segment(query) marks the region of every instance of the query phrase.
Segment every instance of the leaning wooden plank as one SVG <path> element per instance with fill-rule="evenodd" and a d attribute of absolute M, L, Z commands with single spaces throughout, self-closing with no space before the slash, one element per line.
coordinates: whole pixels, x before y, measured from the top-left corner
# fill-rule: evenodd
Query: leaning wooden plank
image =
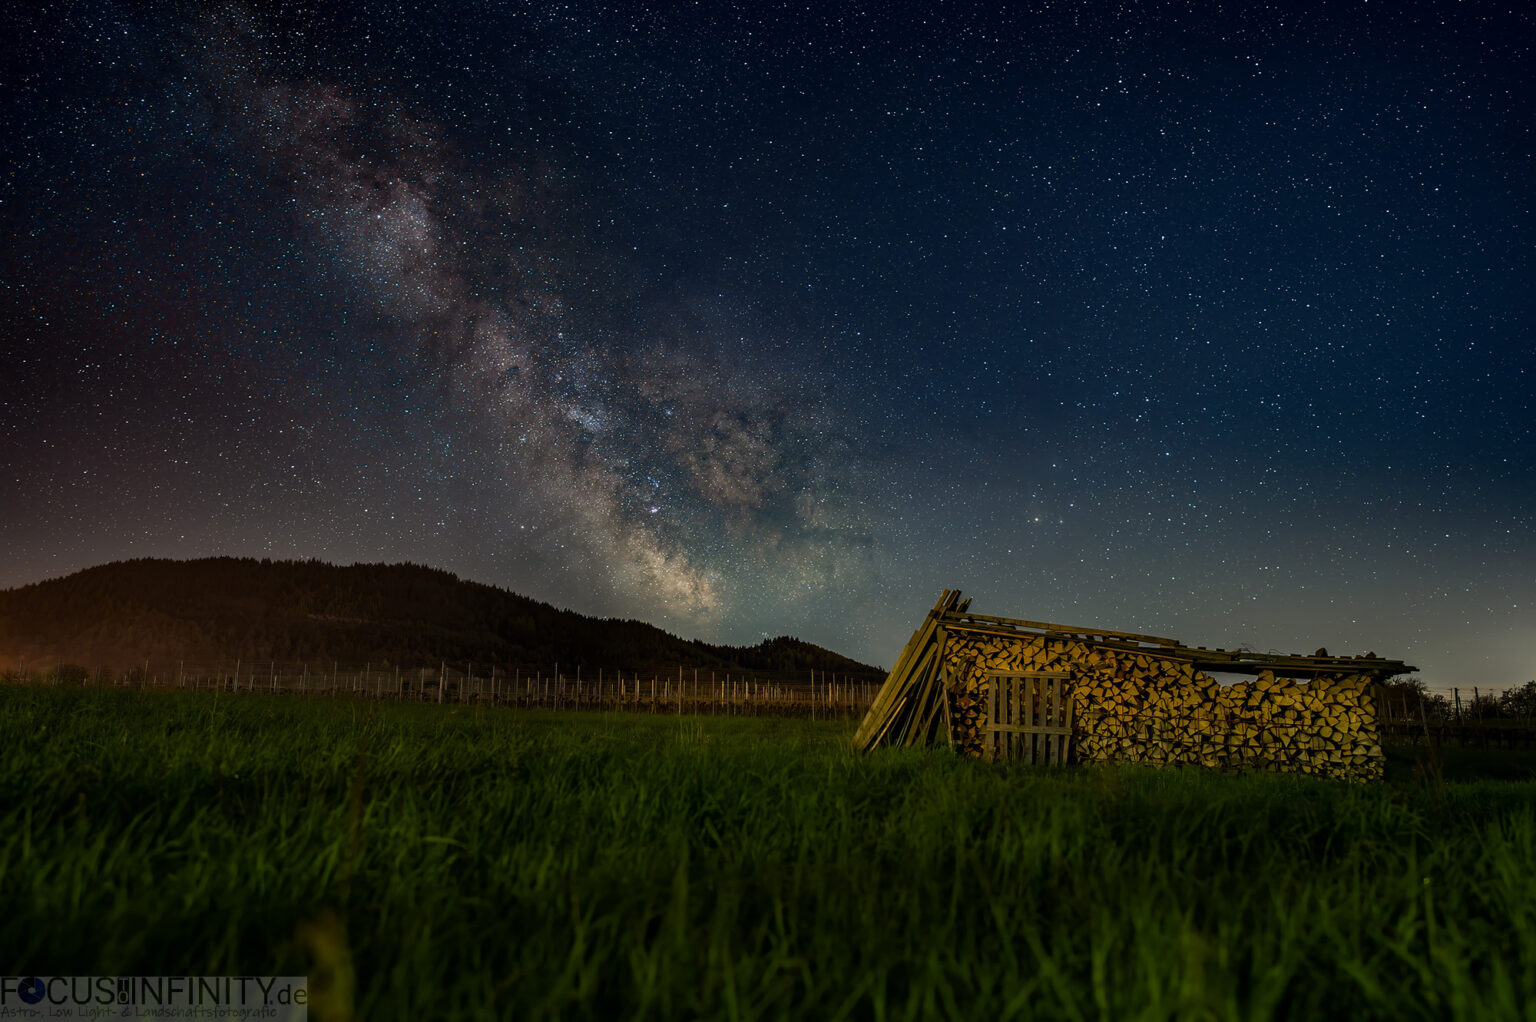
<path fill-rule="evenodd" d="M 914 681 L 918 662 L 924 658 L 939 629 L 939 623 L 945 610 L 953 605 L 960 595 L 958 590 L 945 590 L 942 597 L 909 642 L 909 648 L 899 669 L 894 669 L 870 710 L 879 712 L 876 716 L 887 716 Z"/>
<path fill-rule="evenodd" d="M 929 716 L 924 726 L 923 744 L 930 746 L 936 745 L 941 737 L 948 741 L 947 725 L 948 709 L 948 696 L 947 673 L 941 649 L 936 668 L 933 689 L 930 699 L 928 712 Z"/>
<path fill-rule="evenodd" d="M 943 713 L 943 724 L 948 748 L 953 751 L 955 747 L 954 724 L 950 705 L 947 669 L 941 676 L 941 691 L 940 696 Z"/>
<path fill-rule="evenodd" d="M 875 698 L 856 732 L 853 740 L 856 747 L 867 747 L 873 734 L 884 726 L 895 705 L 904 694 L 910 684 L 911 656 L 905 655 L 877 692 Z M 914 641 L 919 637 L 914 634 Z"/>
<path fill-rule="evenodd" d="M 930 663 L 918 685 L 914 686 L 914 696 L 910 703 L 910 713 L 902 732 L 894 743 L 907 746 L 926 744 L 926 732 L 933 718 L 932 711 L 934 704 L 933 697 L 940 658 L 936 655 Z"/>
<path fill-rule="evenodd" d="M 910 651 L 903 661 L 899 670 L 893 670 L 887 684 L 895 683 L 887 698 L 893 699 L 901 692 L 902 688 L 914 675 L 920 662 L 925 656 L 932 644 L 937 627 L 936 619 L 928 618 L 914 635 L 914 640 Z"/>
<path fill-rule="evenodd" d="M 936 630 L 935 641 L 936 655 L 927 680 L 917 702 L 922 717 L 915 732 L 906 740 L 908 745 L 933 745 L 935 725 L 940 718 L 941 707 L 947 705 L 947 695 L 944 683 L 944 660 L 948 633 L 941 627 Z"/>
<path fill-rule="evenodd" d="M 904 720 L 914 687 L 919 684 L 922 675 L 934 655 L 932 643 L 920 654 L 917 664 L 903 678 L 894 678 L 886 684 L 891 688 L 889 702 L 879 718 L 873 722 L 868 734 L 856 747 L 866 751 L 875 747 L 885 740 L 895 724 Z"/>
<path fill-rule="evenodd" d="M 853 741 L 856 748 L 865 749 L 873 747 L 872 737 L 888 717 L 896 702 L 905 691 L 914 658 L 920 655 L 923 647 L 930 641 L 932 633 L 938 626 L 938 620 L 959 598 L 959 592 L 946 589 L 926 618 L 914 632 L 870 707 L 855 734 Z"/>
<path fill-rule="evenodd" d="M 877 729 L 870 743 L 870 749 L 884 741 L 896 745 L 905 744 L 908 731 L 917 712 L 918 696 L 937 658 L 935 646 L 931 643 L 919 658 L 918 665 L 909 677 L 900 697 L 893 706 L 883 727 Z"/>
<path fill-rule="evenodd" d="M 888 676 L 888 680 L 903 676 L 910 668 L 913 660 L 927 639 L 929 631 L 936 626 L 935 619 L 942 612 L 950 597 L 950 590 L 945 590 L 940 600 L 912 633 Z"/>
<path fill-rule="evenodd" d="M 918 669 L 912 676 L 903 698 L 899 701 L 892 716 L 891 723 L 883 737 L 884 744 L 897 746 L 906 744 L 915 716 L 920 712 L 918 706 L 925 680 L 932 660 L 925 655 L 921 661 Z"/>
<path fill-rule="evenodd" d="M 910 666 L 911 660 L 918 652 L 936 618 L 942 614 L 951 601 L 951 591 L 946 589 L 934 607 L 912 633 L 888 676 L 888 679 L 901 676 Z"/>

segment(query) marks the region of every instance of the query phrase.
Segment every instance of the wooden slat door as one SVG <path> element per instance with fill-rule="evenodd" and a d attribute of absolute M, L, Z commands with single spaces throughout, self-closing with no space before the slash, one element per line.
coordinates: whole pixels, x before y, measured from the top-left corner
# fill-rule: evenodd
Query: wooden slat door
<path fill-rule="evenodd" d="M 988 671 L 987 715 L 984 730 L 984 750 L 986 759 L 1014 761 L 1035 764 L 1065 765 L 1069 754 L 1073 717 L 1068 681 L 1071 676 L 1065 673 Z"/>

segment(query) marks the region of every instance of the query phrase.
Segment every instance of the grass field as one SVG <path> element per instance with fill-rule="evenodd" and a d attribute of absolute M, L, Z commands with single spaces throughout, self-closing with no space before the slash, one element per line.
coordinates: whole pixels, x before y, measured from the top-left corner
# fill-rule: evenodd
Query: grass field
<path fill-rule="evenodd" d="M 330 979 L 321 1018 L 607 1018 L 1536 1019 L 1536 762 L 1472 756 L 1393 763 L 1387 784 L 1366 787 L 1288 777 L 1102 767 L 1057 771 L 1005 768 L 912 750 L 856 757 L 846 749 L 847 723 L 516 712 L 273 697 L 9 688 L 0 691 L 0 969 L 7 974 L 312 974 Z"/>

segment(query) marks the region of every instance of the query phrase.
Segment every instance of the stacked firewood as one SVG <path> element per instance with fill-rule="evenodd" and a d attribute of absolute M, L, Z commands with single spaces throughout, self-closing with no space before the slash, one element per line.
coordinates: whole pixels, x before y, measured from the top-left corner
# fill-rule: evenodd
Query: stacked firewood
<path fill-rule="evenodd" d="M 1024 639 L 951 631 L 945 648 L 945 665 L 952 682 L 950 691 L 954 747 L 966 755 L 982 756 L 984 752 L 983 728 L 986 722 L 986 701 L 987 671 L 1049 672 L 1071 670 L 1076 666 L 1066 643 L 1046 641 L 1044 637 Z"/>
<path fill-rule="evenodd" d="M 954 746 L 961 752 L 981 756 L 985 724 L 987 671 L 1070 673 L 1075 722 L 1075 759 L 1141 762 L 1163 765 L 1198 764 L 1209 768 L 1284 771 L 1363 780 L 1380 779 L 1383 763 L 1371 690 L 1373 675 L 1344 671 L 1320 674 L 1305 683 L 1262 670 L 1254 680 L 1223 686 L 1185 661 L 1098 644 L 1071 637 L 990 634 L 950 627 L 943 655 Z"/>

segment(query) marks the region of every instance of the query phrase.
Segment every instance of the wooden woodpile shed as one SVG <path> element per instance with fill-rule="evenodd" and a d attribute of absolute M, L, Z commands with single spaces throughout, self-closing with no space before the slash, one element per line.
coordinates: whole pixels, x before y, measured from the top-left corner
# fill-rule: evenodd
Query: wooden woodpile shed
<path fill-rule="evenodd" d="M 1285 771 L 1361 780 L 1379 780 L 1384 769 L 1377 724 L 1377 683 L 1416 668 L 1374 656 L 1283 655 L 1194 647 L 1164 637 L 973 614 L 958 591 L 946 591 L 906 645 L 854 737 L 856 748 L 945 743 L 965 755 L 1039 763 L 1111 761 L 1199 765 L 1213 769 Z M 1243 676 L 1246 680 L 1223 683 L 1212 675 Z"/>

